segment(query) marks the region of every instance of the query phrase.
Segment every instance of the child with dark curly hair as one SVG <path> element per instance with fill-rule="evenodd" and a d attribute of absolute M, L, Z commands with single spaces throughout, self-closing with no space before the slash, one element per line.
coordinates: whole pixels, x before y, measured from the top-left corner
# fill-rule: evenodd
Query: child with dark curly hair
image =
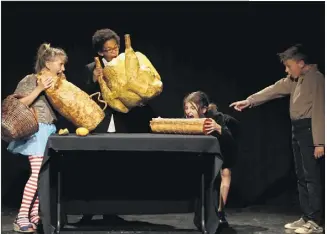
<path fill-rule="evenodd" d="M 100 87 L 98 82 L 98 78 L 103 74 L 103 69 L 111 60 L 115 58 L 119 55 L 120 42 L 120 38 L 113 30 L 105 28 L 107 29 L 100 29 L 95 32 L 92 38 L 92 42 L 94 50 L 100 58 L 101 67 L 97 68 L 96 67 L 94 62 L 87 64 L 84 72 L 85 78 L 84 89 L 87 93 L 91 94 L 100 91 Z M 103 133 L 106 132 L 116 132 L 116 128 L 114 120 L 114 116 L 119 115 L 115 111 L 108 107 L 105 111 L 106 115 L 105 119 L 104 119 L 94 131 Z M 122 131 L 117 130 L 122 133 Z"/>

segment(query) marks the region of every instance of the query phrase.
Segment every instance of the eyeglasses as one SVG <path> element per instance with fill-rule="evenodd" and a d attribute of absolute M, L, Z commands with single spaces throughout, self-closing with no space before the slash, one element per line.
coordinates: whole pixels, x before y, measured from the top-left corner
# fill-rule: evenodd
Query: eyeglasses
<path fill-rule="evenodd" d="M 107 52 L 111 53 L 119 49 L 119 48 L 117 45 L 113 48 L 107 48 L 103 49 L 103 52 Z"/>

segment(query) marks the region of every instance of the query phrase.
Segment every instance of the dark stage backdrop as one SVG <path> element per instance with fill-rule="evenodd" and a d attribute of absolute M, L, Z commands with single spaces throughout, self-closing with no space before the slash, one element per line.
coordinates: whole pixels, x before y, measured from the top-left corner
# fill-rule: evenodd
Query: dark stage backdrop
<path fill-rule="evenodd" d="M 229 205 L 241 206 L 266 203 L 280 205 L 297 203 L 296 185 L 291 148 L 291 129 L 288 110 L 288 98 L 273 101 L 257 108 L 239 113 L 228 107 L 231 102 L 241 99 L 273 83 L 285 75 L 284 68 L 275 55 L 293 44 L 300 43 L 310 46 L 321 71 L 324 73 L 325 30 L 324 19 L 324 3 L 221 3 L 217 2 L 199 3 L 194 2 L 158 3 L 102 2 L 95 3 L 79 2 L 33 3 L 3 2 L 2 7 L 2 49 L 1 100 L 13 92 L 19 80 L 33 71 L 34 60 L 38 46 L 43 42 L 49 42 L 54 46 L 63 47 L 70 58 L 66 68 L 66 76 L 73 83 L 80 84 L 81 78 L 80 73 L 86 63 L 92 62 L 94 54 L 91 42 L 92 34 L 99 28 L 111 28 L 121 36 L 122 42 L 121 53 L 124 49 L 123 36 L 126 32 L 131 34 L 133 48 L 145 54 L 154 65 L 160 74 L 164 85 L 163 93 L 149 103 L 155 116 L 168 117 L 182 117 L 182 99 L 187 93 L 198 90 L 206 91 L 221 111 L 231 115 L 240 120 L 242 130 L 239 142 L 240 146 L 238 162 L 233 171 L 233 175 Z M 28 163 L 26 158 L 10 155 L 6 150 L 6 144 L 2 141 L 2 196 L 4 205 L 18 204 L 28 173 Z M 142 118 L 141 114 L 136 118 Z"/>

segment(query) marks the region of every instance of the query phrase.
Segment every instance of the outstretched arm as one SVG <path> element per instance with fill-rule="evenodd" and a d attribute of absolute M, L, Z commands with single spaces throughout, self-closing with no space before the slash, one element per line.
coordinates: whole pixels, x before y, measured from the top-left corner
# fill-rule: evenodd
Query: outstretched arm
<path fill-rule="evenodd" d="M 248 107 L 251 107 L 260 105 L 266 102 L 274 99 L 283 97 L 289 95 L 291 91 L 291 85 L 293 81 L 292 82 L 289 76 L 287 77 L 282 79 L 278 81 L 274 84 L 265 88 L 262 90 L 250 96 L 245 100 L 235 102 L 230 105 L 230 107 L 234 107 L 235 110 L 240 111 Z"/>

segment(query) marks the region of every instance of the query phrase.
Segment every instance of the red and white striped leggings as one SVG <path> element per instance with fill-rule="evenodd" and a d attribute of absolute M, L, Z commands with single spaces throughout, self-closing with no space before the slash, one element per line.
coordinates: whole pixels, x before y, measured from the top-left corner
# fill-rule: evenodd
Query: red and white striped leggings
<path fill-rule="evenodd" d="M 37 190 L 38 178 L 40 169 L 42 164 L 43 158 L 42 156 L 28 156 L 31 168 L 31 175 L 25 186 L 21 205 L 18 216 L 18 225 L 21 226 L 27 226 L 31 223 L 29 222 L 38 223 L 39 219 L 38 211 L 39 209 L 39 202 L 38 195 L 33 203 L 33 207 L 32 202 L 35 196 Z M 32 206 L 30 216 L 30 220 L 28 220 L 29 214 L 29 212 L 31 207 Z"/>

